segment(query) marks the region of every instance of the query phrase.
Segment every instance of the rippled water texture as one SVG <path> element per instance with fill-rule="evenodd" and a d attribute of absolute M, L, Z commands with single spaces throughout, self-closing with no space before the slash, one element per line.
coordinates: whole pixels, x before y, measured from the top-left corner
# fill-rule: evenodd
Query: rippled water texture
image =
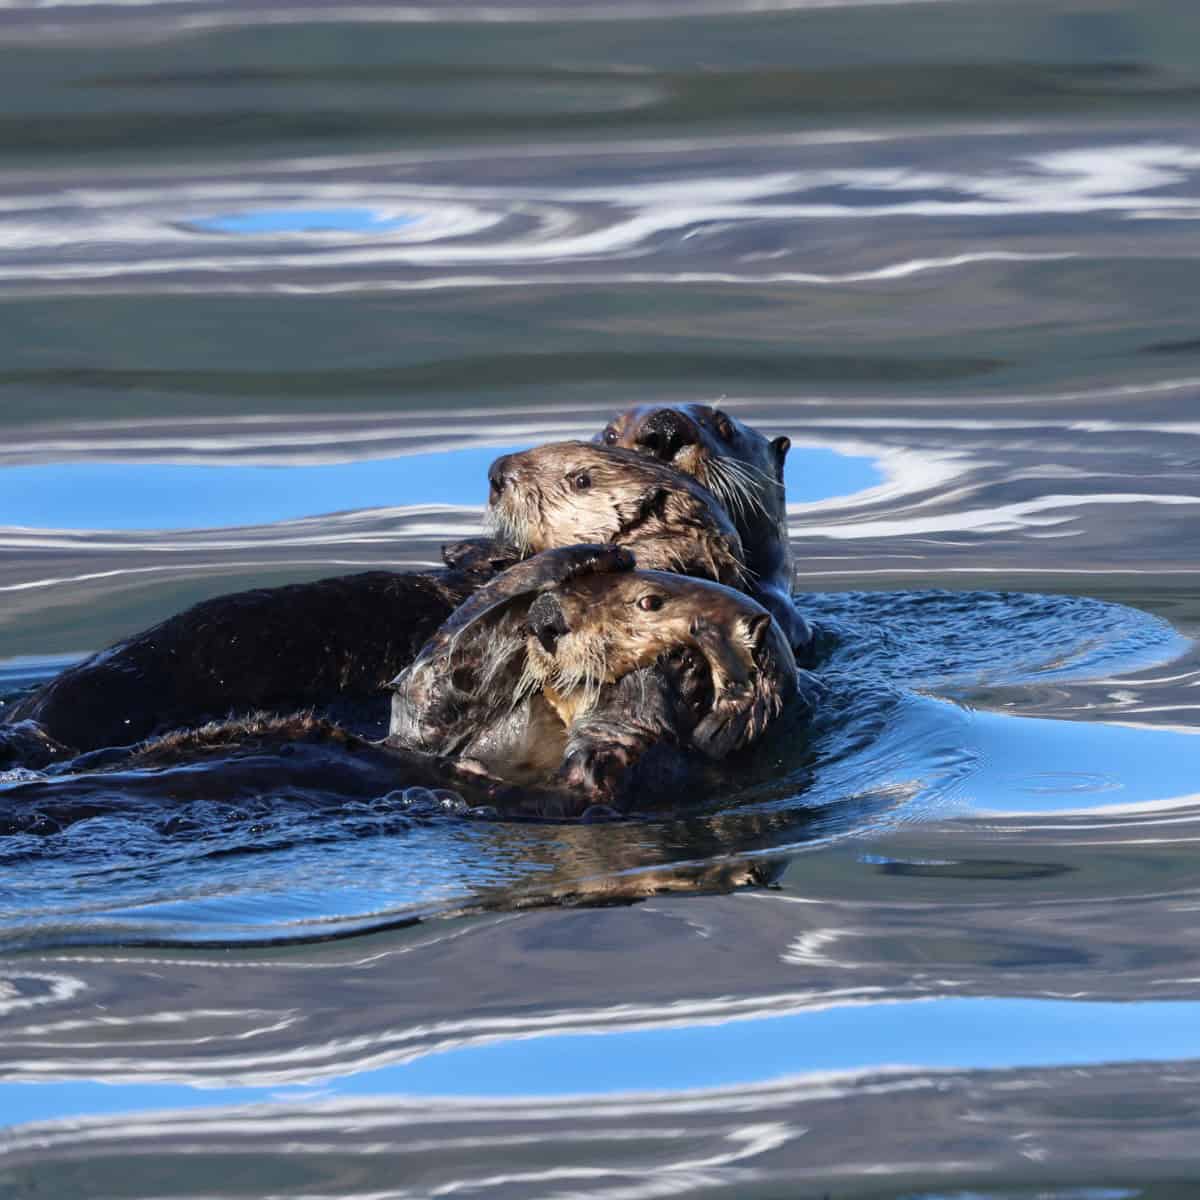
<path fill-rule="evenodd" d="M 209 595 L 362 569 L 435 564 L 442 541 L 479 531 L 491 457 L 552 438 L 589 436 L 628 402 L 706 400 L 794 443 L 787 478 L 801 604 L 825 632 L 827 701 L 812 728 L 782 739 L 727 794 L 605 826 L 478 820 L 287 784 L 233 802 L 215 793 L 172 804 L 161 778 L 115 779 L 84 818 L 56 810 L 55 779 L 12 775 L 0 784 L 0 1196 L 114 1197 L 831 1197 L 882 1200 L 1186 1200 L 1200 1181 L 1200 866 L 1197 525 L 1200 514 L 1200 7 L 1188 0 L 648 0 L 316 5 L 307 0 L 10 0 L 0 18 L 0 704 L 92 651 Z"/>

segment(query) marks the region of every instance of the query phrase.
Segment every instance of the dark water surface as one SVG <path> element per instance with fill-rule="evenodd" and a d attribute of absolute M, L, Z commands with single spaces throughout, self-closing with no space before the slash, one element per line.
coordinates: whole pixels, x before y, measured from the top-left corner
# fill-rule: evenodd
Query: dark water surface
<path fill-rule="evenodd" d="M 996 1200 L 1177 1200 L 1200 1195 L 1200 461 L 1200 9 L 1192 0 L 640 0 L 316 5 L 307 0 L 11 1 L 0 10 L 0 699 L 16 696 L 82 655 L 202 598 L 241 587 L 437 561 L 440 542 L 479 530 L 487 461 L 505 449 L 591 433 L 625 403 L 703 399 L 794 442 L 787 481 L 802 603 L 837 643 L 822 669 L 830 696 L 816 724 L 719 800 L 602 827 L 467 820 L 382 797 L 345 802 L 288 785 L 236 802 L 205 795 L 169 810 L 118 779 L 88 820 L 55 821 L 53 781 L 15 774 L 0 789 L 0 1196 L 157 1198 L 758 1197 Z"/>

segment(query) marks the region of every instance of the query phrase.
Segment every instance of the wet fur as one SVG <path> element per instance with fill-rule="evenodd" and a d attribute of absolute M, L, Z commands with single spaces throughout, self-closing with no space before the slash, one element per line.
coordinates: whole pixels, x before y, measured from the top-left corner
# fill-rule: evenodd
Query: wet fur
<path fill-rule="evenodd" d="M 543 446 L 501 459 L 507 484 L 493 499 L 489 513 L 502 540 L 528 554 L 575 543 L 606 543 L 631 548 L 641 567 L 675 571 L 737 586 L 745 582 L 742 548 L 736 529 L 721 505 L 701 485 L 682 480 L 678 472 L 627 450 L 615 450 L 585 442 L 562 442 Z M 591 485 L 581 490 L 572 483 L 585 474 Z"/>
<path fill-rule="evenodd" d="M 786 642 L 764 609 L 725 586 L 662 572 L 628 570 L 629 558 L 611 547 L 572 547 L 536 555 L 485 586 L 451 618 L 396 681 L 389 744 L 408 749 L 452 755 L 502 777 L 527 782 L 561 761 L 554 785 L 588 801 L 625 802 L 639 779 L 633 768 L 648 756 L 681 779 L 694 768 L 695 749 L 716 760 L 756 739 L 796 690 L 796 671 Z M 539 596 L 563 619 L 552 650 L 543 647 L 528 625 L 530 608 Z"/>
<path fill-rule="evenodd" d="M 747 575 L 747 590 L 774 614 L 800 661 L 812 661 L 814 632 L 795 607 L 792 595 L 794 572 L 787 526 L 783 466 L 791 443 L 784 437 L 769 439 L 727 413 L 699 403 L 670 406 L 635 406 L 617 415 L 596 438 L 601 444 L 638 451 L 699 481 L 723 504 L 739 533 Z M 686 423 L 688 440 L 664 461 L 661 446 L 648 445 L 647 430 L 667 411 Z M 721 428 L 729 431 L 728 440 L 720 435 Z"/>
<path fill-rule="evenodd" d="M 73 666 L 13 706 L 0 730 L 0 769 L 13 765 L 37 766 L 99 748 L 132 745 L 158 733 L 250 711 L 289 713 L 308 706 L 361 724 L 365 732 L 384 732 L 386 717 L 386 685 L 480 582 L 473 574 L 449 571 L 406 574 L 377 571 L 227 595 L 204 601 Z"/>

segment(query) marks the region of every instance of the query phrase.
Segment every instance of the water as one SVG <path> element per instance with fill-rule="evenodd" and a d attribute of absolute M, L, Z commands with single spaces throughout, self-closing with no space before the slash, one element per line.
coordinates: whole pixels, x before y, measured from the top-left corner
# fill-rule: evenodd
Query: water
<path fill-rule="evenodd" d="M 787 479 L 801 602 L 837 644 L 822 668 L 831 695 L 816 726 L 718 800 L 601 827 L 467 820 L 279 784 L 235 803 L 204 792 L 164 808 L 161 781 L 117 781 L 90 818 L 54 824 L 53 782 L 11 780 L 0 800 L 0 1195 L 70 1197 L 685 1196 L 1181 1200 L 1196 1190 L 1200 722 L 1198 246 L 1200 9 L 1184 0 L 897 0 L 870 4 L 707 0 L 319 6 L 300 0 L 17 3 L 0 7 L 0 698 L 15 696 L 84 654 L 208 596 L 243 587 L 437 561 L 440 542 L 478 530 L 491 456 L 552 438 L 588 437 L 625 403 L 704 399 L 794 443 Z"/>

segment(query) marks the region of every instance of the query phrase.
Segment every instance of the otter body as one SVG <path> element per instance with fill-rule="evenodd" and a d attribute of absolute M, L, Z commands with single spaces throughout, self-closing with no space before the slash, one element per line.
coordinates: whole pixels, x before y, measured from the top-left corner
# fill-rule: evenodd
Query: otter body
<path fill-rule="evenodd" d="M 160 789 L 172 799 L 186 798 L 202 776 L 178 775 L 171 768 L 213 760 L 227 764 L 219 794 L 296 781 L 354 794 L 382 782 L 451 787 L 478 802 L 545 816 L 577 816 L 596 805 L 630 808 L 641 790 L 658 795 L 701 783 L 710 764 L 752 744 L 800 693 L 797 671 L 786 641 L 768 613 L 749 598 L 721 585 L 665 572 L 636 570 L 629 551 L 603 544 L 556 549 L 521 562 L 481 587 L 449 616 L 395 680 L 390 734 L 378 744 L 304 713 L 281 718 L 265 714 L 178 731 L 135 747 L 86 755 L 68 764 L 69 776 L 12 790 L 15 800 L 29 800 L 49 790 L 57 800 L 84 805 L 92 794 L 111 794 L 115 772 L 130 796 Z M 217 775 L 208 773 L 202 786 L 212 789 Z M 340 763 L 346 788 L 335 783 Z"/>
<path fill-rule="evenodd" d="M 590 803 L 628 804 L 645 758 L 661 773 L 666 762 L 676 775 L 686 775 L 688 758 L 717 760 L 752 743 L 799 693 L 796 666 L 786 640 L 768 612 L 746 596 L 722 585 L 665 572 L 634 570 L 632 554 L 619 547 L 599 544 L 546 551 L 509 569 L 468 599 L 396 680 L 388 743 L 406 749 L 450 755 L 469 768 L 510 780 L 564 789 Z"/>
<path fill-rule="evenodd" d="M 806 651 L 812 636 L 787 594 L 790 560 L 783 521 L 782 466 L 788 439 L 767 440 L 710 409 L 630 410 L 603 437 L 635 448 L 563 442 L 498 459 L 491 470 L 491 509 L 513 548 L 478 538 L 448 549 L 448 570 L 409 574 L 375 572 L 229 595 L 204 602 L 73 667 L 13 707 L 0 730 L 0 767 L 46 765 L 238 713 L 290 714 L 303 705 L 349 723 L 363 733 L 382 733 L 385 686 L 396 685 L 387 746 L 407 754 L 435 754 L 467 771 L 530 784 L 541 781 L 611 798 L 652 761 L 668 776 L 687 776 L 697 758 L 716 759 L 753 741 L 796 688 L 791 647 Z M 651 588 L 658 609 L 637 610 Z M 741 587 L 751 600 L 719 584 Z"/>
<path fill-rule="evenodd" d="M 373 732 L 387 719 L 382 689 L 478 584 L 478 578 L 460 570 L 411 574 L 376 571 L 307 583 L 241 592 L 204 601 L 73 666 L 13 706 L 0 730 L 0 769 L 13 765 L 39 766 L 103 747 L 127 746 L 163 732 L 236 713 L 263 711 L 284 714 L 310 705 Z"/>

